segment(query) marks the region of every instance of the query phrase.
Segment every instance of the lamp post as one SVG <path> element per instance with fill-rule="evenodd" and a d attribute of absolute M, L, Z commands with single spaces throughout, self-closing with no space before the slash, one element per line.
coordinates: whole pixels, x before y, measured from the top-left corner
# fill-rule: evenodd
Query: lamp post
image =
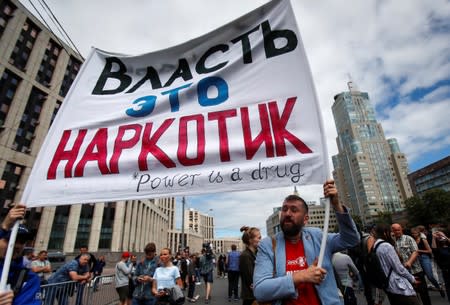
<path fill-rule="evenodd" d="M 182 220 L 181 237 L 181 247 L 183 251 L 185 248 L 185 235 L 184 237 L 185 231 L 185 212 L 185 198 L 183 195 L 182 200 Z"/>

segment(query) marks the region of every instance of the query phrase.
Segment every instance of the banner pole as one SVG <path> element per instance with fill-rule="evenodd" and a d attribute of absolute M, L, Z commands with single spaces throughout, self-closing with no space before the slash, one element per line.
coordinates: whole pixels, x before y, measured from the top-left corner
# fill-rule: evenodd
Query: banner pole
<path fill-rule="evenodd" d="M 15 243 L 19 227 L 20 221 L 21 220 L 16 220 L 12 229 L 8 244 L 6 255 L 4 260 L 4 264 L 1 276 L 0 285 L 0 291 L 3 292 L 9 290 L 7 287 L 7 281 L 13 254 L 14 248 Z"/>
<path fill-rule="evenodd" d="M 329 225 L 330 211 L 330 201 L 331 201 L 329 197 L 324 198 L 325 214 L 324 225 L 320 250 L 319 254 L 318 263 L 318 267 L 322 267 L 322 265 L 324 257 L 326 247 L 327 239 Z"/>

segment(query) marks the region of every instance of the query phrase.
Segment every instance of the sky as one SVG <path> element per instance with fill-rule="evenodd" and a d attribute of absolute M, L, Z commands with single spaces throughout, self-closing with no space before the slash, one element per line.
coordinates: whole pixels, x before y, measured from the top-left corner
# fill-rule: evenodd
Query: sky
<path fill-rule="evenodd" d="M 365 1 L 351 0 L 296 1 L 291 0 L 311 69 L 323 116 L 330 159 L 337 153 L 335 125 L 331 110 L 335 95 L 348 90 L 347 82 L 351 79 L 361 91 L 368 93 L 387 138 L 397 138 L 401 152 L 406 154 L 411 172 L 450 155 L 450 2 L 446 0 L 410 0 L 406 1 L 370 0 Z M 91 47 L 124 54 L 136 55 L 171 47 L 200 36 L 229 22 L 268 2 L 253 0 L 244 1 L 238 0 L 168 0 L 164 1 L 148 0 L 131 0 L 127 1 L 109 0 L 46 0 L 48 5 L 83 56 L 87 57 Z M 293 187 L 285 188 L 186 197 L 186 208 L 192 208 L 215 217 L 216 237 L 240 237 L 239 228 L 244 225 L 260 227 L 265 235 L 265 222 L 274 207 L 280 206 L 283 198 L 293 192 Z M 321 186 L 298 187 L 299 194 L 308 201 L 317 201 L 321 194 Z M 28 0 L 20 0 L 32 13 L 36 12 Z M 41 13 L 42 8 L 37 1 L 31 0 Z M 181 206 L 181 198 L 177 198 L 178 206 Z"/>

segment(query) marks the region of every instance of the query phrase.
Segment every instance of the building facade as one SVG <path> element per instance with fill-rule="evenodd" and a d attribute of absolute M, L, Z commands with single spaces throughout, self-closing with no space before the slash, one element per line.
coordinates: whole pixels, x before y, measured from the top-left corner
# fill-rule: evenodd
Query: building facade
<path fill-rule="evenodd" d="M 191 208 L 191 209 L 186 210 L 184 215 L 185 219 L 184 225 L 185 223 L 185 228 L 186 232 L 191 232 L 195 234 L 199 234 L 207 242 L 211 242 L 214 238 L 214 217 L 201 212 Z"/>
<path fill-rule="evenodd" d="M 349 91 L 338 94 L 334 97 L 334 102 L 332 109 L 338 135 L 337 144 L 339 153 L 332 158 L 334 168 L 333 175 L 336 182 L 342 203 L 348 205 L 352 208 L 352 213 L 359 216 L 363 224 L 368 224 L 374 222 L 379 213 L 388 212 L 394 213 L 402 210 L 404 200 L 413 195 L 407 178 L 408 168 L 407 159 L 400 149 L 395 139 L 386 139 L 382 127 L 375 118 L 375 111 L 366 92 L 360 92 L 350 81 L 348 85 Z"/>
<path fill-rule="evenodd" d="M 223 238 L 219 238 L 215 239 L 211 242 L 213 250 L 216 255 L 221 254 L 225 254 L 231 251 L 231 246 L 235 244 L 237 248 L 240 252 L 241 251 L 245 250 L 245 246 L 241 239 L 242 238 L 234 237 L 221 237 Z"/>
<path fill-rule="evenodd" d="M 408 177 L 409 181 L 414 194 L 419 196 L 425 193 L 426 191 L 434 189 L 441 189 L 445 191 L 450 191 L 450 155 L 440 160 L 409 174 Z"/>
<path fill-rule="evenodd" d="M 19 201 L 40 148 L 51 125 L 63 101 L 83 62 L 83 58 L 54 35 L 17 0 L 2 0 L 0 4 L 0 218 L 5 216 L 11 204 Z M 154 241 L 159 248 L 168 246 L 168 231 L 174 227 L 175 203 L 174 197 L 156 200 L 152 199 L 40 208 L 32 208 L 27 212 L 26 223 L 36 237 L 33 245 L 37 251 L 43 249 L 63 251 L 67 253 L 76 252 L 80 245 L 87 245 L 92 252 L 103 251 L 127 251 L 140 252 L 148 241 Z"/>

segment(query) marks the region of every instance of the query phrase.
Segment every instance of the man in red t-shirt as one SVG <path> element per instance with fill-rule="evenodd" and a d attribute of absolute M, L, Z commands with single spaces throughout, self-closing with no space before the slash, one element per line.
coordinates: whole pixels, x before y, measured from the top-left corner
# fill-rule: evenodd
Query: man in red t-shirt
<path fill-rule="evenodd" d="M 322 267 L 317 267 L 317 259 L 319 255 L 323 233 L 319 228 L 305 227 L 309 218 L 307 204 L 302 198 L 296 195 L 291 195 L 285 198 L 281 209 L 280 218 L 281 231 L 275 235 L 275 255 L 272 244 L 272 237 L 265 238 L 259 245 L 254 274 L 254 293 L 257 301 L 273 301 L 273 304 L 294 305 L 341 305 L 337 287 L 332 271 L 331 255 L 335 252 L 355 246 L 359 243 L 359 235 L 355 225 L 346 208 L 339 202 L 336 188 L 333 180 L 325 181 L 323 189 L 325 197 L 329 197 L 339 225 L 340 232 L 327 234 L 327 246 Z M 276 269 L 274 275 L 274 262 L 276 262 Z"/>

